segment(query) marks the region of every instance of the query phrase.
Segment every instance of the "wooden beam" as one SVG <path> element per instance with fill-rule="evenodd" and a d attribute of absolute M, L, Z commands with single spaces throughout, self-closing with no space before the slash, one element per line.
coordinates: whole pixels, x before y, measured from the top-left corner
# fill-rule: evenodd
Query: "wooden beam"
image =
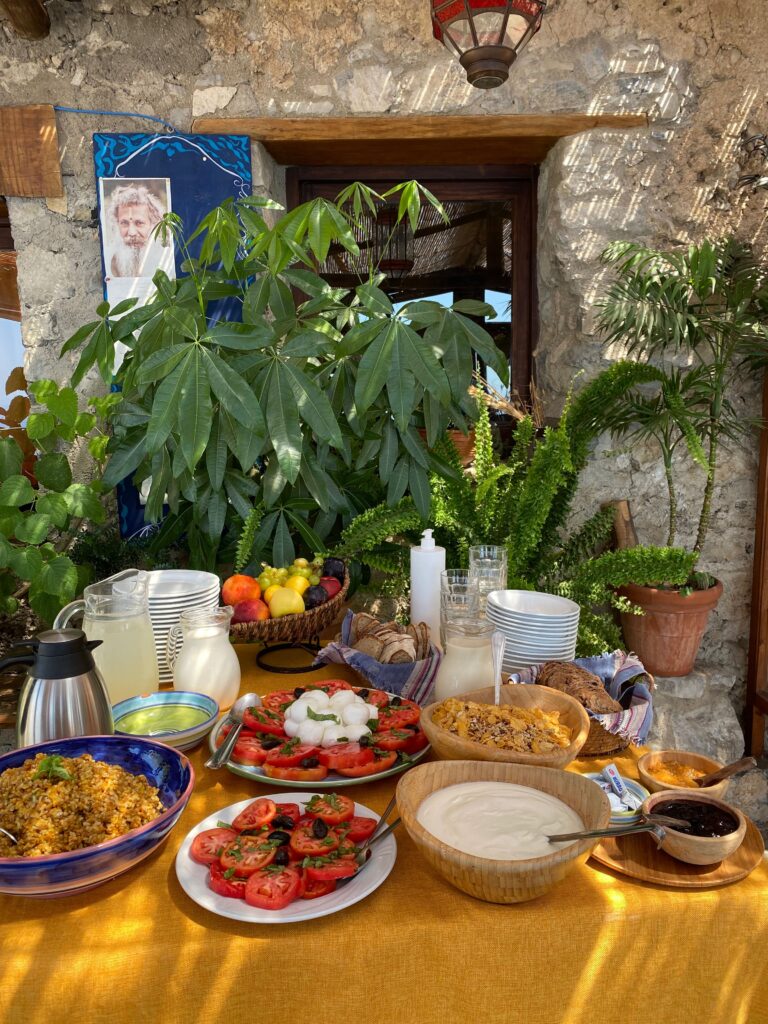
<path fill-rule="evenodd" d="M 46 104 L 15 107 L 11 106 L 0 107 L 0 194 L 7 196 L 34 197 L 55 197 L 64 195 L 60 165 L 55 114 L 53 106 Z"/>
<path fill-rule="evenodd" d="M 7 319 L 20 322 L 21 316 L 20 299 L 17 285 L 16 252 L 0 251 L 0 319 Z M 0 381 L 0 385 L 5 382 Z"/>
<path fill-rule="evenodd" d="M 4 8 L 14 30 L 16 34 L 29 39 L 38 39 L 45 38 L 50 33 L 50 20 L 47 10 L 39 0 L 0 0 L 0 5 Z"/>
<path fill-rule="evenodd" d="M 279 164 L 303 166 L 348 166 L 369 164 L 381 167 L 414 163 L 424 167 L 466 163 L 469 143 L 474 164 L 540 164 L 559 139 L 595 128 L 624 129 L 648 126 L 647 114 L 575 114 L 472 116 L 432 116 L 321 118 L 230 118 L 202 117 L 194 120 L 193 131 L 203 133 L 244 134 L 261 143 Z"/>

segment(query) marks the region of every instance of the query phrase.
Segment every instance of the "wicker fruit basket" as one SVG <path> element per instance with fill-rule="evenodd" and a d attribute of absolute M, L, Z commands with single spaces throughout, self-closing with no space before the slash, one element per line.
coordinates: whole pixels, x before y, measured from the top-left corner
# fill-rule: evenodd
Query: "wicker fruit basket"
<path fill-rule="evenodd" d="M 350 578 L 347 571 L 340 591 L 332 598 L 315 608 L 302 613 L 244 623 L 233 624 L 230 628 L 230 636 L 234 643 L 274 643 L 307 641 L 317 637 L 332 624 L 340 613 L 350 585 Z"/>

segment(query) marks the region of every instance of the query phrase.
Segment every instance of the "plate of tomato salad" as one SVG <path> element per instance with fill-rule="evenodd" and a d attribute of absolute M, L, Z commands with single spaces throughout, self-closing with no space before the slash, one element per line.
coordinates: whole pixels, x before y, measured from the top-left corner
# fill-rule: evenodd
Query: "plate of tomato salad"
<path fill-rule="evenodd" d="M 392 833 L 372 845 L 365 870 L 356 875 L 355 851 L 375 830 L 380 815 L 343 795 L 331 793 L 292 792 L 290 804 L 278 793 L 236 803 L 213 813 L 188 832 L 178 852 L 175 863 L 178 880 L 189 897 L 200 906 L 223 917 L 258 924 L 279 924 L 308 920 L 336 913 L 362 900 L 384 882 L 394 866 L 398 847 Z"/>
<path fill-rule="evenodd" d="M 429 748 L 427 737 L 419 725 L 421 707 L 414 702 L 374 688 L 357 687 L 343 680 L 325 680 L 288 690 L 273 691 L 261 697 L 262 707 L 246 710 L 240 736 L 226 767 L 238 776 L 290 788 L 316 787 L 325 789 L 351 786 L 392 776 L 405 770 L 425 755 Z M 284 731 L 285 711 L 303 692 L 319 689 L 331 695 L 341 689 L 350 690 L 377 706 L 379 715 L 376 731 L 358 741 L 341 743 L 325 748 L 309 746 L 289 737 Z M 231 726 L 223 718 L 208 738 L 211 751 L 221 744 Z"/>

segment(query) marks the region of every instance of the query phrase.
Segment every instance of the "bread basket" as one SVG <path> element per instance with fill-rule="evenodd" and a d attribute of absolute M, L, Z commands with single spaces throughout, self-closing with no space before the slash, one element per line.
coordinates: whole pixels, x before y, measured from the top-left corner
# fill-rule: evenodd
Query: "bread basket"
<path fill-rule="evenodd" d="M 232 624 L 230 628 L 230 637 L 234 643 L 250 643 L 254 642 L 269 643 L 294 642 L 307 641 L 316 638 L 336 620 L 342 609 L 350 583 L 349 573 L 347 571 L 341 589 L 334 597 L 313 609 L 296 614 L 256 621 Z"/>
<path fill-rule="evenodd" d="M 590 721 L 586 711 L 574 698 L 555 690 L 533 684 L 527 685 L 512 684 L 501 686 L 500 703 L 526 709 L 538 708 L 545 712 L 554 711 L 559 712 L 561 722 L 571 730 L 571 741 L 568 746 L 544 753 L 522 752 L 493 747 L 457 735 L 433 722 L 432 715 L 439 702 L 428 705 L 421 712 L 420 723 L 438 757 L 448 760 L 465 759 L 523 764 L 541 767 L 564 768 L 576 758 L 589 733 Z M 494 704 L 494 687 L 489 687 L 460 695 L 457 699 L 486 704 Z"/>

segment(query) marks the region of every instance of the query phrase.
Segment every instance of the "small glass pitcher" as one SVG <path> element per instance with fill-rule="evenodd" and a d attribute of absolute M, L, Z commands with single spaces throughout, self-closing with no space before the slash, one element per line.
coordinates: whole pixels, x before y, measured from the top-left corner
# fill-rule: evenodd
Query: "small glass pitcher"
<path fill-rule="evenodd" d="M 196 608 L 182 612 L 179 622 L 170 629 L 167 645 L 167 660 L 173 671 L 175 689 L 206 694 L 216 700 L 222 710 L 229 708 L 238 696 L 241 676 L 240 665 L 236 654 L 229 640 L 229 628 L 234 609 L 230 605 L 212 609 Z M 179 638 L 182 642 L 181 651 L 177 651 Z"/>
<path fill-rule="evenodd" d="M 438 701 L 493 685 L 494 679 L 492 648 L 492 637 L 495 631 L 494 625 L 487 620 L 473 617 L 453 618 L 444 624 L 445 638 L 443 657 L 436 676 L 432 700 Z"/>
<path fill-rule="evenodd" d="M 112 705 L 128 698 L 157 691 L 159 687 L 159 672 L 148 602 L 148 573 L 135 569 L 129 569 L 84 588 L 84 598 L 70 603 L 61 610 L 54 621 L 54 629 L 64 629 L 75 615 L 82 613 L 83 619 L 82 627 L 89 641 L 99 640 L 103 643 L 92 652 L 95 662 L 104 680 Z"/>

